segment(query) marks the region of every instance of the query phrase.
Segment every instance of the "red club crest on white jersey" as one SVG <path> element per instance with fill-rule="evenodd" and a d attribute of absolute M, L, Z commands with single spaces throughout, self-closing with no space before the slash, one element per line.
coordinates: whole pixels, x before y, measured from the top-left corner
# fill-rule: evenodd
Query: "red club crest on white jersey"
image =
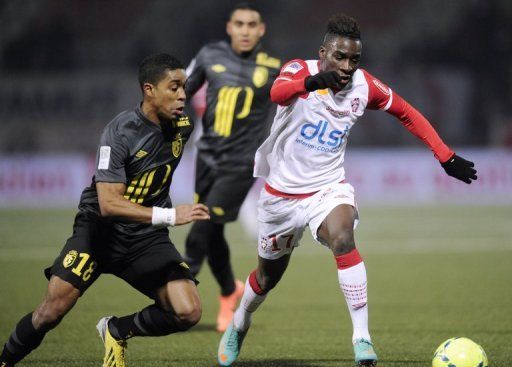
<path fill-rule="evenodd" d="M 358 109 L 360 104 L 360 99 L 358 98 L 353 98 L 351 102 L 351 108 L 353 113 L 357 112 Z"/>

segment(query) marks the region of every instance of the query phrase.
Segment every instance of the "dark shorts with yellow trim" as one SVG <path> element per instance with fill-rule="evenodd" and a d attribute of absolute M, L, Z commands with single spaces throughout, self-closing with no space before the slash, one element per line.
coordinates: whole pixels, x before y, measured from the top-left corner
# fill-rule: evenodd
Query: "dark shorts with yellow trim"
<path fill-rule="evenodd" d="M 167 228 L 163 228 L 143 234 L 129 235 L 117 232 L 112 224 L 95 214 L 80 211 L 76 216 L 72 235 L 67 241 L 64 247 L 52 266 L 44 270 L 48 280 L 53 274 L 70 283 L 83 293 L 87 290 L 102 273 L 110 273 L 124 280 L 136 289 L 154 300 L 156 296 L 155 291 L 170 281 L 180 279 L 189 279 L 197 283 L 180 254 L 170 240 Z"/>
<path fill-rule="evenodd" d="M 225 223 L 233 221 L 237 219 L 239 211 L 247 195 L 255 180 L 251 171 L 241 172 L 224 172 L 216 170 L 207 165 L 199 156 L 196 162 L 195 201 L 206 205 L 210 210 L 211 221 L 218 223 Z"/>

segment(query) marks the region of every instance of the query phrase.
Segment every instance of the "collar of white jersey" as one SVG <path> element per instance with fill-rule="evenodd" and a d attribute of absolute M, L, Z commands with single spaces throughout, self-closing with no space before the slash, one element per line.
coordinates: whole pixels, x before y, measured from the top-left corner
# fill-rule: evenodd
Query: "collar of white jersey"
<path fill-rule="evenodd" d="M 304 61 L 306 62 L 308 70 L 312 76 L 319 73 L 319 67 L 320 61 L 318 60 L 308 60 Z"/>

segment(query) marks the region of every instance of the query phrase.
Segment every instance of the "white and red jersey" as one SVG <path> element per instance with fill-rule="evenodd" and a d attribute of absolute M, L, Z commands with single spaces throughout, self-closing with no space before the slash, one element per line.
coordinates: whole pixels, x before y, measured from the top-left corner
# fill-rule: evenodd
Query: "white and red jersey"
<path fill-rule="evenodd" d="M 420 138 L 431 149 L 438 160 L 445 163 L 454 153 L 443 142 L 428 121 L 416 110 L 386 85 L 362 69 L 358 69 L 344 89 L 335 93 L 330 89 L 307 92 L 304 86 L 304 78 L 319 73 L 319 61 L 295 59 L 284 65 L 271 90 L 271 99 L 278 107 L 269 136 L 256 152 L 254 173 L 254 177 L 264 177 L 272 190 L 292 194 L 304 194 L 318 191 L 333 183 L 344 181 L 345 175 L 343 162 L 348 137 L 353 126 L 366 109 L 381 109 L 397 117 L 407 129 Z"/>

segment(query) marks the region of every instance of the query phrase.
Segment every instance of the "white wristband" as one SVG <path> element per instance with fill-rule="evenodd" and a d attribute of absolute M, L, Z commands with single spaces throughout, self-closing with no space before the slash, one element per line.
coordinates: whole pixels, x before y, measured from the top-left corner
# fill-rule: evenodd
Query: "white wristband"
<path fill-rule="evenodd" d="M 176 221 L 176 208 L 163 208 L 154 206 L 152 214 L 152 226 L 174 226 Z"/>

